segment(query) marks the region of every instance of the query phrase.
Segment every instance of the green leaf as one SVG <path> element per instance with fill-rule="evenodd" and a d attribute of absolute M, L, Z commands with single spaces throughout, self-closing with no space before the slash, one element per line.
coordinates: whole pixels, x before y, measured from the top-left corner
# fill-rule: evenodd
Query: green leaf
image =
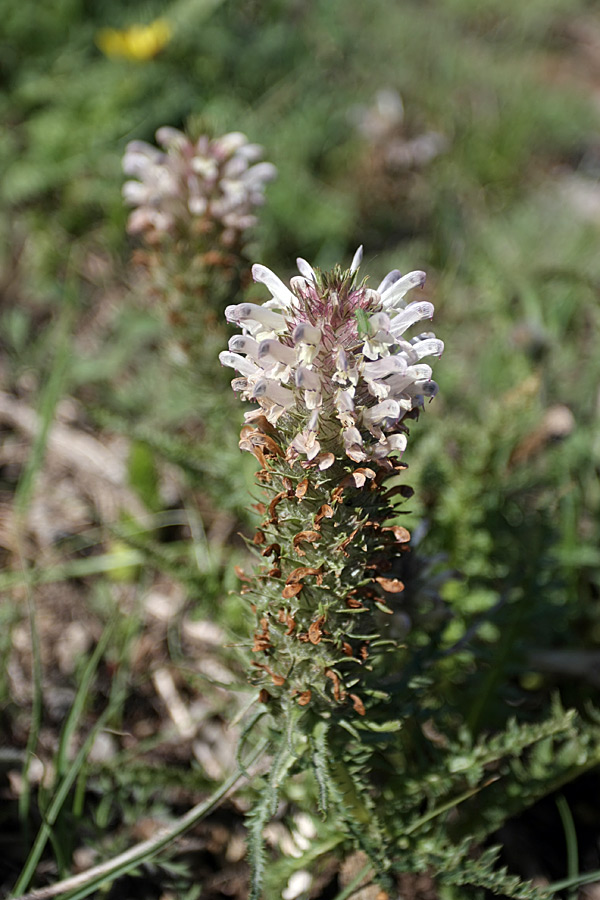
<path fill-rule="evenodd" d="M 159 477 L 153 450 L 147 444 L 140 441 L 136 441 L 131 444 L 129 453 L 128 466 L 129 483 L 136 492 L 146 507 L 151 511 L 158 511 L 162 506 L 159 494 Z"/>

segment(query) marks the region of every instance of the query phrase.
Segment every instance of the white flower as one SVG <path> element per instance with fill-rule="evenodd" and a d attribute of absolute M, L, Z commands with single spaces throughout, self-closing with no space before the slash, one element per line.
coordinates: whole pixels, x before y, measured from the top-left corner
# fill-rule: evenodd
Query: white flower
<path fill-rule="evenodd" d="M 293 873 L 289 878 L 288 883 L 281 896 L 285 900 L 293 900 L 308 892 L 312 885 L 312 875 L 306 870 L 302 869 Z"/>
<path fill-rule="evenodd" d="M 440 356 L 445 345 L 428 331 L 407 341 L 403 336 L 412 325 L 433 316 L 434 306 L 426 300 L 404 304 L 405 293 L 424 283 L 425 275 L 418 270 L 402 277 L 398 269 L 388 273 L 375 292 L 357 281 L 356 274 L 363 254 L 360 247 L 348 271 L 316 272 L 302 257 L 297 260 L 300 275 L 292 279 L 290 289 L 264 265 L 253 266 L 254 279 L 267 287 L 271 296 L 264 304 L 242 303 L 226 308 L 227 320 L 240 326 L 244 332 L 231 338 L 228 350 L 220 354 L 220 362 L 237 370 L 242 376 L 231 383 L 244 399 L 259 402 L 261 413 L 278 428 L 293 455 L 304 454 L 310 462 L 321 452 L 342 453 L 354 461 L 381 460 L 393 453 L 402 453 L 406 445 L 406 429 L 401 422 L 407 413 L 438 393 L 430 365 L 420 361 L 425 357 Z M 257 418 L 257 411 L 246 415 L 248 422 Z"/>

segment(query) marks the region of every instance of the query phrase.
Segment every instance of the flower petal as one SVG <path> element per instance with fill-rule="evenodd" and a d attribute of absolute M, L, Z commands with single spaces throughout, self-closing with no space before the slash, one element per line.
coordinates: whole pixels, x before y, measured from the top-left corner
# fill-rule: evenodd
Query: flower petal
<path fill-rule="evenodd" d="M 291 306 L 294 296 L 277 275 L 276 275 L 268 268 L 260 264 L 254 264 L 252 267 L 252 275 L 255 282 L 263 283 L 268 288 L 272 295 L 280 304 L 282 308 L 287 309 Z"/>
<path fill-rule="evenodd" d="M 363 256 L 363 247 L 361 244 L 356 251 L 352 260 L 350 268 L 350 272 L 354 273 L 357 271 L 361 264 Z"/>
<path fill-rule="evenodd" d="M 382 298 L 383 308 L 387 310 L 400 302 L 407 292 L 415 287 L 424 285 L 426 278 L 426 273 L 420 270 L 416 270 L 407 274 L 391 284 L 382 294 Z"/>

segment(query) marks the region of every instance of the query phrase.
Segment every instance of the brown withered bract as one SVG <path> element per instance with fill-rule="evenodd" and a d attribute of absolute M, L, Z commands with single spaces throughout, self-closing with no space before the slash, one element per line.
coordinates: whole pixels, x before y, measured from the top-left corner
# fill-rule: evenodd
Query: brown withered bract
<path fill-rule="evenodd" d="M 252 580 L 250 576 L 246 573 L 244 571 L 239 565 L 234 565 L 234 571 L 237 576 L 240 580 L 248 582 Z"/>
<path fill-rule="evenodd" d="M 278 432 L 275 426 L 272 425 L 267 418 L 263 415 L 258 415 L 253 421 L 254 426 L 259 429 L 266 434 L 276 437 L 278 436 Z"/>
<path fill-rule="evenodd" d="M 282 491 L 275 495 L 269 504 L 268 509 L 269 517 L 267 524 L 277 524 L 278 518 L 276 512 L 276 507 L 280 502 L 283 499 L 288 496 L 286 491 Z"/>
<path fill-rule="evenodd" d="M 405 586 L 400 580 L 393 578 L 387 578 L 379 576 L 374 579 L 387 593 L 399 593 L 404 591 Z"/>
<path fill-rule="evenodd" d="M 262 553 L 262 557 L 268 557 L 272 555 L 277 559 L 281 556 L 281 547 L 279 543 L 274 542 L 265 547 Z"/>
<path fill-rule="evenodd" d="M 267 468 L 267 460 L 270 458 L 275 458 L 283 456 L 283 452 L 274 439 L 260 430 L 249 425 L 244 425 L 241 430 L 239 443 L 240 449 L 253 453 L 263 468 Z"/>
<path fill-rule="evenodd" d="M 309 482 L 307 477 L 300 482 L 298 484 L 295 491 L 295 496 L 300 500 L 302 500 L 306 494 L 308 488 Z"/>
<path fill-rule="evenodd" d="M 312 462 L 306 461 L 302 462 L 301 464 L 303 468 L 308 468 L 316 465 L 320 471 L 325 471 L 333 465 L 335 461 L 335 457 L 333 453 L 327 452 L 318 455 Z"/>
<path fill-rule="evenodd" d="M 290 599 L 295 596 L 296 596 L 301 592 L 303 588 L 303 582 L 297 582 L 299 583 L 286 584 L 281 593 L 282 599 Z"/>
<path fill-rule="evenodd" d="M 263 617 L 260 621 L 261 631 L 254 634 L 254 643 L 252 648 L 252 652 L 265 652 L 271 645 L 269 633 L 269 623 L 267 618 Z"/>
<path fill-rule="evenodd" d="M 353 701 L 353 708 L 359 715 L 364 716 L 366 711 L 363 702 L 358 695 L 354 694 L 349 694 L 349 696 Z"/>
<path fill-rule="evenodd" d="M 338 503 L 342 502 L 343 496 L 344 488 L 338 485 L 331 493 L 331 503 Z"/>
<path fill-rule="evenodd" d="M 411 538 L 410 532 L 406 528 L 396 525 L 391 526 L 385 526 L 381 528 L 381 532 L 392 532 L 396 540 L 400 543 L 408 543 Z"/>
<path fill-rule="evenodd" d="M 330 669 L 326 669 L 324 673 L 326 677 L 332 680 L 333 684 L 333 689 L 334 699 L 338 702 L 345 698 L 345 693 L 340 688 L 340 680 L 338 675 L 334 671 Z"/>
<path fill-rule="evenodd" d="M 311 543 L 315 543 L 321 539 L 321 535 L 316 531 L 302 531 L 295 535 L 293 539 L 293 545 L 296 552 L 299 556 L 305 556 L 306 552 L 300 548 L 300 544 L 304 542 Z"/>
<path fill-rule="evenodd" d="M 341 542 L 336 549 L 341 552 L 347 556 L 346 550 L 357 534 L 361 529 L 358 525 L 350 534 L 350 535 Z"/>
<path fill-rule="evenodd" d="M 321 627 L 325 621 L 325 617 L 326 616 L 322 615 L 315 621 L 310 624 L 308 631 L 308 639 L 311 643 L 316 645 L 321 641 L 323 632 Z"/>
<path fill-rule="evenodd" d="M 278 614 L 278 618 L 279 622 L 288 626 L 286 631 L 284 633 L 289 636 L 293 633 L 296 627 L 296 623 L 294 619 L 290 613 L 285 610 L 286 609 L 281 608 Z"/>
<path fill-rule="evenodd" d="M 314 518 L 314 524 L 315 528 L 320 525 L 321 521 L 325 518 L 330 518 L 334 516 L 334 511 L 332 507 L 328 504 L 323 504 L 315 515 Z"/>
<path fill-rule="evenodd" d="M 323 582 L 322 570 L 323 566 L 322 565 L 316 568 L 303 566 L 295 568 L 286 579 L 286 583 L 289 584 L 295 583 L 301 581 L 309 575 L 317 575 L 316 583 L 319 587 Z"/>
<path fill-rule="evenodd" d="M 266 664 L 257 662 L 252 660 L 251 665 L 262 670 L 266 671 L 271 678 L 275 686 L 282 686 L 285 682 L 285 678 L 282 676 L 274 672 L 271 667 Z"/>
<path fill-rule="evenodd" d="M 414 494 L 414 489 L 408 485 L 396 485 L 385 492 L 382 498 L 386 501 L 392 500 L 391 499 L 396 496 L 400 496 L 404 499 L 410 499 Z"/>
<path fill-rule="evenodd" d="M 340 484 L 341 487 L 348 487 L 352 486 L 357 488 L 361 488 L 365 485 L 366 481 L 374 479 L 376 474 L 374 470 L 370 468 L 363 467 L 356 469 L 345 477 Z"/>

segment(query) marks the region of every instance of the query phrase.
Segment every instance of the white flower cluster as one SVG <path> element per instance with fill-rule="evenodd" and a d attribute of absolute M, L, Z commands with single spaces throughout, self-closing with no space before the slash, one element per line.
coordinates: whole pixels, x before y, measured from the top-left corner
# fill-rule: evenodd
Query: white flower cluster
<path fill-rule="evenodd" d="M 403 416 L 437 393 L 431 367 L 421 360 L 441 354 L 445 345 L 428 331 L 406 341 L 404 334 L 412 325 L 433 316 L 434 306 L 428 301 L 404 302 L 407 292 L 425 282 L 425 272 L 415 271 L 402 276 L 397 269 L 387 275 L 375 291 L 357 283 L 356 274 L 363 255 L 360 247 L 348 272 L 318 273 L 303 259 L 297 259 L 300 276 L 293 277 L 290 290 L 275 274 L 262 265 L 253 265 L 253 279 L 266 285 L 272 298 L 260 306 L 249 302 L 227 307 L 226 318 L 241 327 L 243 332 L 229 339 L 229 350 L 220 353 L 220 361 L 240 373 L 231 386 L 246 400 L 258 402 L 260 409 L 246 414 L 247 422 L 263 415 L 290 437 L 288 458 L 304 454 L 311 461 L 322 452 L 338 454 L 341 449 L 354 462 L 383 458 L 406 449 L 406 430 L 402 424 Z"/>
<path fill-rule="evenodd" d="M 123 191 L 124 200 L 135 208 L 128 219 L 128 232 L 133 233 L 171 234 L 177 227 L 187 227 L 192 220 L 201 218 L 218 223 L 223 230 L 222 240 L 225 245 L 232 245 L 240 233 L 255 224 L 254 208 L 264 202 L 265 185 L 276 177 L 276 167 L 268 162 L 259 162 L 263 152 L 260 145 L 249 143 L 244 134 L 233 132 L 212 140 L 202 135 L 195 143 L 179 130 L 163 126 L 156 133 L 156 140 L 163 150 L 142 141 L 132 141 L 127 146 L 123 161 L 124 173 L 137 179 L 124 182 Z"/>

